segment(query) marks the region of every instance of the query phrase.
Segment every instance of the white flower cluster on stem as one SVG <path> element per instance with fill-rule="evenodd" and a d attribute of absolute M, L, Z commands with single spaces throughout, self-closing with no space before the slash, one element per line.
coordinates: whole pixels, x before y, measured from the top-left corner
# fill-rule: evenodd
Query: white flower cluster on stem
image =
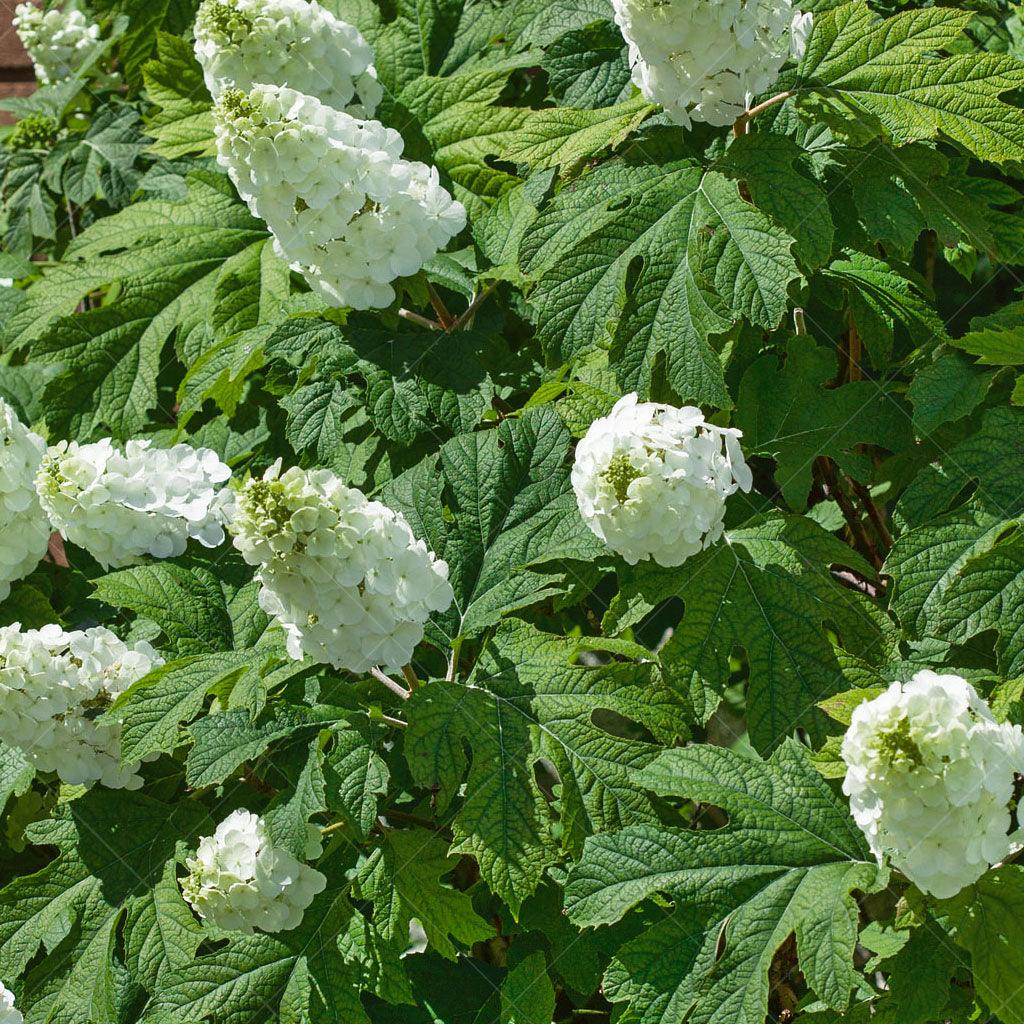
<path fill-rule="evenodd" d="M 96 718 L 130 685 L 163 663 L 147 642 L 139 641 L 129 646 L 104 627 L 66 632 L 56 623 L 39 629 L 22 630 L 19 624 L 0 627 L 0 740 L 23 751 L 38 771 L 55 771 L 63 782 L 78 785 L 100 784 L 113 788 L 138 788 L 142 783 L 137 764 L 120 767 L 120 725 L 99 723 Z"/>
<path fill-rule="evenodd" d="M 251 934 L 257 928 L 266 932 L 279 932 L 297 927 L 313 898 L 325 888 L 326 878 L 321 872 L 296 860 L 288 851 L 274 847 L 262 818 L 245 810 L 236 810 L 218 825 L 213 836 L 201 838 L 195 858 L 187 859 L 188 876 L 181 883 L 184 898 L 200 916 L 219 928 Z M 309 839 L 305 857 L 310 860 L 322 853 L 318 829 L 309 825 Z"/>
<path fill-rule="evenodd" d="M 688 128 L 693 120 L 720 126 L 732 124 L 746 109 L 751 98 L 771 88 L 787 58 L 801 55 L 810 29 L 809 15 L 804 15 L 787 0 L 690 0 L 684 4 L 673 0 L 612 0 L 615 19 L 627 43 L 634 81 L 646 99 L 663 106 L 673 121 Z"/>
<path fill-rule="evenodd" d="M 311 288 L 327 303 L 361 309 L 387 306 L 396 298 L 392 283 L 396 278 L 413 274 L 465 227 L 465 210 L 439 183 L 437 169 L 401 159 L 403 144 L 400 134 L 376 121 L 358 120 L 294 89 L 259 84 L 248 92 L 226 90 L 214 108 L 219 160 L 254 214 L 268 223 L 278 253 L 305 276 Z"/>
<path fill-rule="evenodd" d="M 0 982 L 0 1024 L 24 1024 L 24 1017 L 15 1007 L 15 1001 L 14 994 Z"/>
<path fill-rule="evenodd" d="M 749 491 L 753 480 L 739 444 L 740 431 L 707 424 L 699 408 L 638 402 L 635 392 L 620 399 L 606 417 L 596 419 L 578 445 L 571 477 L 581 515 L 592 531 L 630 564 L 650 558 L 662 566 L 676 566 L 721 538 L 727 498 L 738 490 Z"/>
<path fill-rule="evenodd" d="M 360 118 L 371 117 L 384 94 L 373 66 L 373 50 L 355 27 L 335 17 L 317 3 L 304 0 L 205 0 L 198 12 L 195 24 L 195 52 L 204 72 L 207 87 L 216 100 L 227 88 L 247 91 L 257 84 L 281 83 L 339 110 Z"/>
<path fill-rule="evenodd" d="M 168 449 L 152 447 L 149 440 L 129 440 L 122 451 L 108 438 L 94 443 L 62 442 L 46 450 L 35 481 L 40 501 L 53 526 L 67 540 L 85 549 L 106 568 L 130 565 L 147 554 L 160 558 L 181 555 L 192 537 L 208 548 L 222 543 L 230 493 L 220 487 L 232 474 L 212 450 L 180 444 Z"/>
<path fill-rule="evenodd" d="M 260 479 L 249 479 L 238 493 L 235 514 L 229 526 L 235 546 L 249 564 L 259 566 L 260 605 L 286 628 L 288 651 L 295 660 L 307 655 L 317 662 L 358 673 L 378 665 L 395 671 L 408 664 L 431 612 L 446 610 L 454 599 L 446 562 L 437 559 L 421 540 L 417 540 L 402 515 L 350 488 L 330 471 L 291 468 L 282 474 L 279 461 Z"/>
<path fill-rule="evenodd" d="M 1010 803 L 1014 795 L 1014 774 L 1024 772 L 1024 738 L 1020 726 L 996 722 L 984 701 L 964 678 L 922 670 L 906 683 L 895 682 L 881 695 L 856 707 L 841 747 L 847 767 L 843 790 L 849 796 L 852 814 L 880 862 L 886 857 L 920 889 L 940 898 L 949 898 L 981 877 L 989 867 L 1020 848 L 1017 835 L 1011 835 Z"/>
<path fill-rule="evenodd" d="M 18 5 L 12 22 L 19 39 L 33 61 L 36 76 L 40 84 L 48 85 L 71 77 L 86 59 L 97 43 L 100 32 L 99 26 L 90 22 L 81 11 L 74 9 L 64 11 L 54 8 L 45 12 L 30 1 Z"/>
<path fill-rule="evenodd" d="M 44 440 L 25 426 L 6 402 L 0 399 L 0 600 L 6 599 L 10 591 L 10 584 L 31 572 L 46 553 L 51 530 L 35 490 L 35 479 L 46 448 Z"/>

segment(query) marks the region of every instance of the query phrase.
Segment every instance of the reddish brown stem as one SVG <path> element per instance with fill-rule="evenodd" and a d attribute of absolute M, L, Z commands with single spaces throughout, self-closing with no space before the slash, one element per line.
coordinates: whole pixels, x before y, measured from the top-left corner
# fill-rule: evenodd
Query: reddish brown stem
<path fill-rule="evenodd" d="M 832 460 L 824 456 L 820 456 L 815 459 L 815 466 L 821 476 L 826 494 L 837 502 L 845 520 L 856 548 L 870 562 L 877 572 L 881 569 L 883 563 L 876 546 L 867 532 L 859 514 L 849 498 L 840 481 L 838 473 Z"/>
<path fill-rule="evenodd" d="M 443 329 L 447 331 L 451 329 L 454 319 L 448 310 L 440 296 L 435 289 L 432 284 L 428 281 L 426 286 L 432 307 Z"/>
<path fill-rule="evenodd" d="M 867 513 L 878 537 L 886 551 L 890 550 L 893 544 L 893 538 L 885 520 L 885 516 L 876 504 L 868 488 L 860 482 L 850 478 L 850 482 L 855 494 Z"/>

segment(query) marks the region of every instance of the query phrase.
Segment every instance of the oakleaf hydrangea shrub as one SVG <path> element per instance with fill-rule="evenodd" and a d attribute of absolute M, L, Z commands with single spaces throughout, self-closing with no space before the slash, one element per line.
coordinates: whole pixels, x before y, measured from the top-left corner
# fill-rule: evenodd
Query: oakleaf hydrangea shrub
<path fill-rule="evenodd" d="M 0 1023 L 149 1024 L 509 1024 L 1024 1024 L 1024 468 L 1024 249 L 1024 52 L 1013 5 L 589 0 L 199 0 L 170 3 L 41 0 L 10 15 L 36 73 L 36 91 L 1 100 L 0 149 Z"/>

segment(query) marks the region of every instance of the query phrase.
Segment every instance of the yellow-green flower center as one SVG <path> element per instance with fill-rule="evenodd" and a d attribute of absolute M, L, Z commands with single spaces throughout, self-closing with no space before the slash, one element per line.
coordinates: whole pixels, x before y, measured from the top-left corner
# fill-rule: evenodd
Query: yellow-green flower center
<path fill-rule="evenodd" d="M 905 767 L 911 769 L 923 763 L 923 758 L 919 748 L 910 733 L 910 724 L 908 719 L 904 718 L 892 729 L 880 735 L 878 743 L 879 756 L 891 767 Z"/>
<path fill-rule="evenodd" d="M 602 477 L 611 485 L 615 493 L 617 501 L 621 504 L 627 500 L 629 486 L 633 481 L 643 475 L 632 463 L 628 456 L 624 454 L 618 454 L 611 460 Z"/>

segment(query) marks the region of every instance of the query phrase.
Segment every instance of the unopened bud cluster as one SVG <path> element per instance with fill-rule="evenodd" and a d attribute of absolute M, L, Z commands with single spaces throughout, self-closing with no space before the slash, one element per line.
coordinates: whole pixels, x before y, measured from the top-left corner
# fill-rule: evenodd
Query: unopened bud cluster
<path fill-rule="evenodd" d="M 184 898 L 200 916 L 218 928 L 250 934 L 257 928 L 265 932 L 278 932 L 295 928 L 300 924 L 305 910 L 326 884 L 325 875 L 272 844 L 264 819 L 245 810 L 237 810 L 217 826 L 214 835 L 201 838 L 195 858 L 187 860 L 188 875 L 181 883 Z M 305 852 L 307 860 L 320 855 L 319 830 L 309 825 L 309 841 Z"/>
<path fill-rule="evenodd" d="M 21 750 L 38 771 L 55 772 L 63 782 L 76 785 L 100 784 L 113 788 L 138 788 L 142 783 L 138 764 L 120 766 L 120 725 L 97 719 L 124 690 L 163 662 L 146 641 L 139 641 L 129 646 L 104 627 L 65 632 L 58 624 L 25 630 L 17 624 L 0 628 L 0 740 Z"/>
<path fill-rule="evenodd" d="M 437 559 L 413 533 L 402 515 L 348 487 L 330 471 L 291 468 L 282 474 L 278 462 L 260 479 L 250 479 L 238 492 L 236 513 L 230 525 L 235 546 L 249 564 L 258 566 L 261 606 L 278 620 L 287 632 L 289 654 L 353 672 L 364 672 L 377 665 L 396 670 L 409 663 L 431 613 L 447 610 L 453 599 L 446 562 Z"/>
<path fill-rule="evenodd" d="M 709 425 L 698 408 L 638 402 L 635 392 L 619 400 L 608 415 L 595 421 L 577 447 L 571 478 L 581 516 L 593 532 L 632 565 L 649 558 L 664 566 L 675 566 L 720 539 L 727 499 L 738 490 L 750 491 L 752 476 L 739 445 L 740 431 Z"/>
<path fill-rule="evenodd" d="M 45 12 L 30 1 L 16 6 L 13 24 L 19 39 L 33 61 L 36 76 L 40 84 L 48 85 L 71 77 L 87 58 L 97 43 L 100 33 L 99 25 L 91 23 L 81 11 L 74 9 L 63 11 L 54 7 Z"/>
<path fill-rule="evenodd" d="M 628 45 L 634 81 L 646 99 L 661 105 L 675 122 L 689 128 L 691 120 L 722 126 L 732 124 L 746 109 L 752 97 L 770 88 L 788 57 L 801 55 L 810 29 L 810 15 L 804 15 L 787 0 L 696 0 L 684 3 L 673 0 L 612 0 L 615 19 Z"/>
<path fill-rule="evenodd" d="M 56 120 L 48 115 L 36 114 L 27 116 L 16 123 L 3 142 L 6 148 L 13 152 L 32 150 L 49 150 L 56 142 L 60 133 Z"/>
<path fill-rule="evenodd" d="M 881 695 L 856 707 L 841 748 L 847 771 L 842 789 L 849 796 L 852 814 L 879 861 L 886 858 L 922 890 L 940 898 L 949 898 L 981 877 L 990 867 L 1020 848 L 1019 837 L 1011 833 L 1015 773 L 1024 773 L 1024 738 L 1020 726 L 997 722 L 974 688 L 961 677 L 922 670 L 905 683 L 895 682 Z"/>

